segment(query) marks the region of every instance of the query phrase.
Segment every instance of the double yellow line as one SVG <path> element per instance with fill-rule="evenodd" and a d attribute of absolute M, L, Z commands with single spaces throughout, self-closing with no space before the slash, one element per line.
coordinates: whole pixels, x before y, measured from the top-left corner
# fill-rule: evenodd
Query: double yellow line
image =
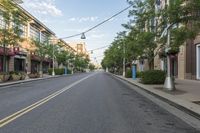
<path fill-rule="evenodd" d="M 27 113 L 40 106 L 52 99 L 57 96 L 66 91 L 72 87 L 76 85 L 85 80 L 94 75 L 93 73 L 92 75 L 90 75 L 86 77 L 81 79 L 82 80 L 77 81 L 66 87 L 46 97 L 33 104 L 32 104 L 29 106 L 22 109 L 11 115 L 0 120 L 0 128 L 6 125 L 11 122 Z"/>

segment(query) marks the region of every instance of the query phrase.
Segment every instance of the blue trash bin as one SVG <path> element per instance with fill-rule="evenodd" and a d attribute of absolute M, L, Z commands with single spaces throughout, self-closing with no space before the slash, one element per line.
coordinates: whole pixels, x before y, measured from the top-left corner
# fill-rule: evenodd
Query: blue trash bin
<path fill-rule="evenodd" d="M 132 79 L 135 80 L 136 80 L 136 65 L 134 65 L 136 64 L 132 65 Z"/>

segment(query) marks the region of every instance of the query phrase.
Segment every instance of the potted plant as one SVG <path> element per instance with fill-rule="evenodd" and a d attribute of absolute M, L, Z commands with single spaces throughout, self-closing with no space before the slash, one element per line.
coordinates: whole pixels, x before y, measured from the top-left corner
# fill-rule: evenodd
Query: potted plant
<path fill-rule="evenodd" d="M 5 73 L 0 73 L 0 80 L 1 82 L 5 82 L 9 80 L 10 76 L 9 73 L 7 73 L 3 72 Z"/>
<path fill-rule="evenodd" d="M 21 72 L 20 74 L 21 76 L 20 80 L 25 80 L 26 76 L 26 73 L 25 72 Z"/>
<path fill-rule="evenodd" d="M 174 55 L 178 54 L 180 50 L 178 50 L 180 49 L 176 47 L 172 47 L 168 50 L 167 54 L 170 55 Z"/>
<path fill-rule="evenodd" d="M 21 74 L 18 72 L 10 72 L 11 78 L 13 81 L 16 81 L 21 79 Z"/>
<path fill-rule="evenodd" d="M 40 76 L 40 74 L 38 73 L 31 73 L 27 75 L 30 77 L 28 78 L 39 78 Z"/>

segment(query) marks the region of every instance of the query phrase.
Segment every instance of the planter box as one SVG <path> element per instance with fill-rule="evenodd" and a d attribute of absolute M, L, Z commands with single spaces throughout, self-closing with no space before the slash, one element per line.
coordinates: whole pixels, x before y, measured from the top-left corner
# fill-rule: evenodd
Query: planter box
<path fill-rule="evenodd" d="M 26 76 L 25 74 L 22 74 L 20 80 L 25 80 Z"/>
<path fill-rule="evenodd" d="M 30 73 L 32 74 L 28 74 L 29 78 L 39 78 L 40 76 L 37 72 L 36 74 Z"/>
<path fill-rule="evenodd" d="M 0 80 L 1 82 L 5 82 L 9 80 L 10 76 L 11 75 L 6 74 L 2 74 L 1 76 L 0 74 Z"/>
<path fill-rule="evenodd" d="M 13 74 L 12 73 L 11 77 L 13 81 L 17 81 L 21 79 L 21 75 Z"/>

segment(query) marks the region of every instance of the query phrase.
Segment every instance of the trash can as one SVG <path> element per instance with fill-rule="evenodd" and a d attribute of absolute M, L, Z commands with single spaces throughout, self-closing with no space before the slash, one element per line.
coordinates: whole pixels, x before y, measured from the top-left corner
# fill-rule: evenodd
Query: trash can
<path fill-rule="evenodd" d="M 136 65 L 134 63 L 132 66 L 132 79 L 135 80 L 136 80 Z"/>

